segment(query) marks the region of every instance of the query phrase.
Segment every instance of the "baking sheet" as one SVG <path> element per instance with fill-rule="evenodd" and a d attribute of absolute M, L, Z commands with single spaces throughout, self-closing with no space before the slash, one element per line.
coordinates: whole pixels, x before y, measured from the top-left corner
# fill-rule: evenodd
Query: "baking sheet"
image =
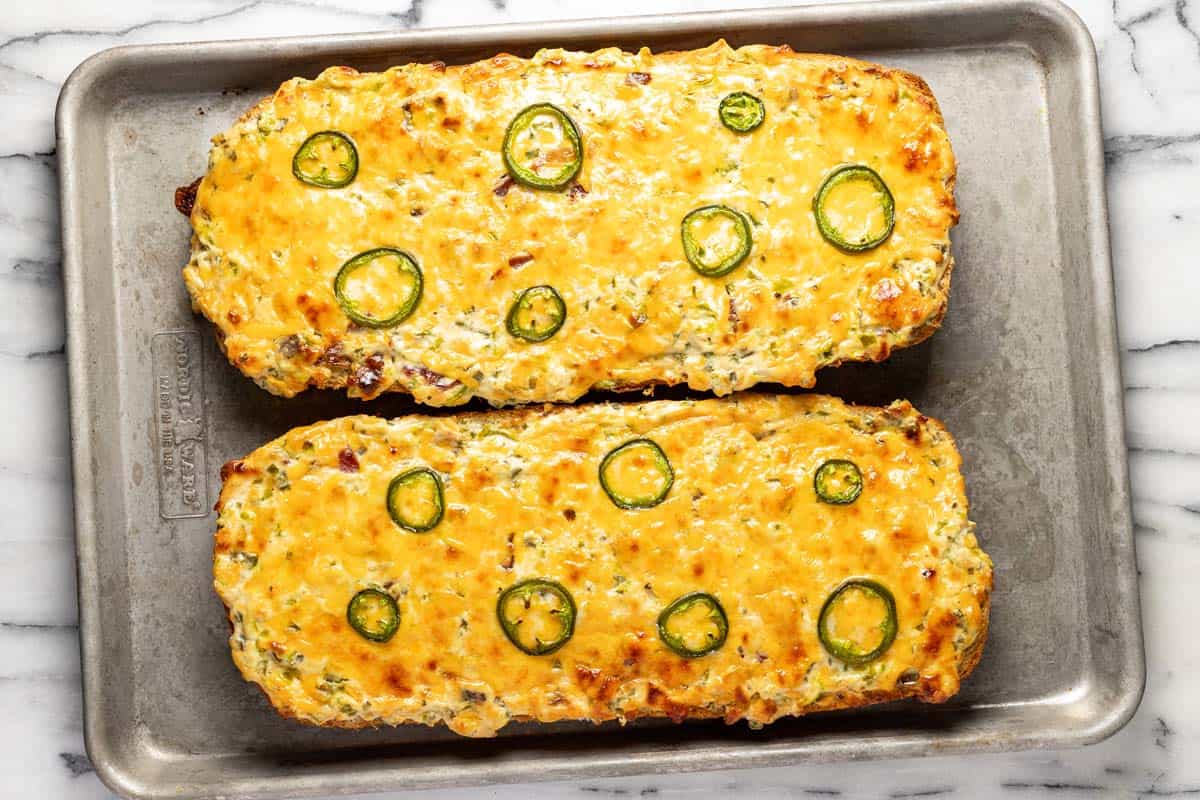
<path fill-rule="evenodd" d="M 796 763 L 806 761 L 1055 746 L 1093 741 L 1116 731 L 1137 708 L 1144 680 L 1105 211 L 1094 50 L 1081 21 L 1053 0 L 987 0 L 966 4 L 938 0 L 349 36 L 120 48 L 92 57 L 70 77 L 60 98 L 58 129 L 62 194 L 86 741 L 96 771 L 115 791 L 134 797 L 260 797 Z M 903 397 L 947 424 L 960 443 L 974 521 L 997 566 L 991 636 L 981 664 L 958 697 L 944 707 L 904 703 L 779 722 L 760 731 L 711 723 L 510 725 L 496 740 L 467 740 L 440 729 L 413 727 L 354 732 L 312 729 L 280 719 L 231 665 L 222 610 L 211 588 L 211 549 L 219 466 L 294 426 L 347 413 L 414 414 L 414 406 L 398 395 L 366 404 L 319 392 L 284 401 L 257 389 L 221 358 L 208 325 L 192 315 L 179 272 L 186 260 L 189 225 L 172 207 L 173 189 L 204 173 L 208 139 L 285 79 L 342 63 L 366 70 L 411 61 L 469 62 L 504 50 L 528 56 L 540 46 L 676 49 L 704 46 L 721 35 L 733 43 L 787 43 L 797 50 L 851 54 L 917 72 L 939 97 L 960 165 L 957 197 L 964 219 L 953 235 L 957 265 L 946 324 L 931 340 L 880 365 L 848 366 L 823 374 L 818 389 L 872 404 Z"/>

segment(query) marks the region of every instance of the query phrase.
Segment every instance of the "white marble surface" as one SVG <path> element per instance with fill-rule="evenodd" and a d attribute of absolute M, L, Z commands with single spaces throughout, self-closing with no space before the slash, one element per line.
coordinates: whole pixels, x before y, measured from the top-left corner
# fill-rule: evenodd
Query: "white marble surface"
<path fill-rule="evenodd" d="M 707 798 L 749 793 L 758 797 L 1157 797 L 1200 794 L 1200 638 L 1193 633 L 1200 593 L 1194 564 L 1200 555 L 1200 394 L 1200 52 L 1200 0 L 1070 0 L 1091 30 L 1099 47 L 1112 229 L 1148 669 L 1146 698 L 1133 721 L 1112 739 L 1086 749 L 771 769 L 426 793 L 425 798 L 653 796 Z M 83 754 L 75 598 L 53 113 L 60 84 L 77 63 L 98 50 L 120 44 L 499 22 L 768 5 L 767 0 L 519 0 L 108 0 L 9 0 L 0 16 L 0 382 L 0 518 L 4 519 L 0 565 L 0 795 L 39 798 L 108 798 Z"/>

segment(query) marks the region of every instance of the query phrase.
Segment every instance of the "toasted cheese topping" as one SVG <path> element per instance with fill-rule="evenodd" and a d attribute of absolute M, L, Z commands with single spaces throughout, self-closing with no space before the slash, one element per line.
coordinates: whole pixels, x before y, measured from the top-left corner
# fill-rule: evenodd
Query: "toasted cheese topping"
<path fill-rule="evenodd" d="M 286 83 L 215 140 L 190 219 L 195 232 L 185 278 L 195 306 L 216 325 L 229 360 L 270 392 L 290 397 L 308 386 L 346 388 L 357 397 L 404 390 L 426 404 L 451 405 L 479 396 L 494 404 L 574 400 L 589 389 L 681 383 L 722 394 L 763 381 L 810 387 L 817 369 L 847 360 L 884 359 L 892 349 L 924 339 L 936 328 L 945 309 L 951 264 L 948 233 L 958 216 L 952 195 L 956 164 L 935 99 L 916 76 L 843 57 L 795 54 L 785 47 L 751 46 L 734 49 L 720 41 L 705 49 L 674 53 L 543 50 L 530 59 L 504 55 L 467 65 L 411 64 L 368 75 L 343 67 Z M 863 252 L 842 252 L 823 237 L 814 218 L 813 197 L 830 171 L 847 162 L 875 170 L 895 198 L 895 228 L 882 243 Z M 412 254 L 426 280 L 418 306 L 402 322 L 378 328 L 353 323 L 332 293 L 337 271 L 355 256 L 384 246 Z M 700 275 L 689 263 L 681 237 L 682 221 L 692 210 L 726 205 L 749 221 L 751 250 L 727 272 Z M 506 332 L 506 316 L 520 292 L 537 285 L 553 286 L 566 306 L 563 328 L 543 341 L 527 341 Z M 881 232 L 880 207 L 868 185 L 841 185 L 826 210 L 855 241 Z M 575 146 L 554 114 L 542 111 L 514 129 L 512 166 L 501 155 L 507 131 L 523 110 L 549 103 L 570 117 L 582 141 L 582 167 L 562 191 L 513 181 L 512 169 L 552 184 L 574 168 Z M 359 274 L 350 288 L 361 307 L 384 317 L 405 295 L 393 272 Z M 721 122 L 721 100 L 744 91 L 763 101 L 763 122 L 744 133 Z M 325 174 L 328 187 L 301 180 L 293 173 L 297 152 L 312 135 L 332 131 L 353 142 L 357 161 L 351 182 L 342 139 L 300 160 L 306 174 Z M 710 217 L 695 232 L 719 254 L 738 253 L 730 217 Z"/>
<path fill-rule="evenodd" d="M 716 716 L 765 724 L 781 716 L 912 696 L 939 702 L 953 695 L 980 655 L 986 629 L 992 564 L 975 542 L 954 443 L 942 427 L 901 402 L 884 409 L 850 407 L 832 398 L 740 395 L 728 400 L 670 401 L 392 420 L 357 415 L 294 430 L 225 468 L 215 552 L 215 587 L 230 611 L 233 660 L 282 713 L 316 725 L 443 724 L 464 735 L 489 736 L 511 720 L 627 720 L 645 716 Z M 827 650 L 817 630 L 822 607 L 851 578 L 875 581 L 895 596 L 895 639 L 881 656 L 861 665 L 848 664 Z M 599 466 L 606 454 L 635 438 L 655 441 L 673 468 L 674 484 L 658 505 L 623 509 L 600 486 Z M 392 478 L 420 466 L 434 470 L 444 481 L 445 516 L 429 532 L 415 533 L 394 523 L 386 504 Z M 879 596 L 853 591 L 838 599 L 824 626 L 843 651 L 861 653 L 878 646 L 882 638 Z M 347 603 L 368 588 L 387 592 L 398 604 L 400 624 L 388 641 L 374 642 L 355 632 L 347 620 Z M 850 459 L 862 470 L 862 492 L 852 503 L 837 505 L 817 500 L 813 472 L 830 459 Z M 699 591 L 717 602 L 683 603 L 660 621 L 673 602 Z M 537 590 L 503 593 L 529 580 Z"/>

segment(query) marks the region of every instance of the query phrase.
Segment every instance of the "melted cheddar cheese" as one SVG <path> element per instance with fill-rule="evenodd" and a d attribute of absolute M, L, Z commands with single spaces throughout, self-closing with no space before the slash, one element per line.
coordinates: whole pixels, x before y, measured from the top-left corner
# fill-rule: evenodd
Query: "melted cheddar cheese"
<path fill-rule="evenodd" d="M 495 405 L 535 401 L 572 401 L 592 388 L 624 389 L 677 382 L 723 394 L 764 381 L 811 387 L 817 369 L 849 360 L 882 360 L 895 348 L 921 341 L 936 329 L 945 310 L 950 277 L 949 230 L 958 218 L 953 196 L 955 161 L 936 102 L 924 82 L 910 74 L 842 57 L 796 54 L 786 47 L 750 46 L 732 49 L 722 41 L 689 53 L 542 50 L 530 59 L 504 55 L 462 66 L 411 64 L 365 75 L 342 66 L 286 83 L 215 140 L 192 213 L 192 253 L 183 274 L 195 307 L 214 323 L 230 361 L 271 393 L 290 397 L 308 387 L 346 388 L 357 397 L 402 390 L 431 405 L 455 405 L 478 395 Z M 881 245 L 862 253 L 841 252 L 822 237 L 813 215 L 813 196 L 832 169 L 846 162 L 867 165 L 882 177 L 895 199 L 895 229 Z M 424 274 L 423 294 L 412 316 L 389 328 L 354 325 L 333 296 L 334 276 L 349 258 L 380 246 L 411 253 Z M 547 101 L 568 113 L 582 137 L 582 170 L 565 191 L 531 189 L 508 178 L 501 151 L 507 125 L 523 108 Z M 694 208 L 727 205 L 749 219 L 753 247 L 743 263 L 723 277 L 705 277 L 690 267 L 681 242 L 681 221 Z M 308 185 L 292 175 L 292 158 L 310 135 L 327 130 L 342 132 L 358 147 L 357 175 L 341 189 Z M 506 332 L 505 317 L 519 292 L 544 283 L 555 287 L 567 306 L 563 327 L 545 342 L 526 342 Z M 863 196 L 862 184 L 849 184 L 831 195 L 830 217 L 855 237 L 879 231 L 883 223 L 874 196 Z M 765 103 L 765 122 L 751 133 L 738 134 L 721 125 L 717 110 L 723 96 L 748 91 Z M 355 279 L 354 301 L 382 313 L 407 291 L 365 274 Z"/>
<path fill-rule="evenodd" d="M 215 587 L 230 611 L 232 656 L 245 678 L 260 685 L 279 712 L 309 723 L 349 727 L 410 722 L 444 724 L 464 735 L 489 736 L 511 720 L 629 720 L 644 716 L 712 717 L 766 724 L 782 716 L 907 697 L 940 703 L 951 696 L 979 658 L 985 637 L 992 568 L 969 523 L 958 452 L 946 430 L 902 401 L 885 409 L 854 407 L 824 396 L 747 396 L 727 399 L 540 408 L 436 418 L 347 417 L 294 430 L 225 468 L 215 551 Z M 864 666 L 849 666 L 828 653 L 818 636 L 818 615 L 831 593 L 852 576 L 877 581 L 895 595 L 897 634 L 884 655 Z M 496 617 L 502 591 L 529 578 L 555 582 L 569 592 L 576 609 L 572 638 L 549 655 L 528 655 L 512 644 Z M 624 510 L 599 485 L 599 465 L 607 453 L 637 437 L 657 442 L 671 465 L 674 482 L 657 506 Z M 658 638 L 657 618 L 674 600 L 693 591 L 715 596 L 727 615 L 727 641 L 713 653 L 689 660 L 674 653 Z M 435 470 L 444 482 L 445 517 L 427 534 L 399 528 L 385 506 L 391 478 L 417 466 Z M 388 592 L 399 606 L 400 624 L 391 640 L 379 644 L 359 636 L 347 622 L 347 603 L 368 587 Z M 880 603 L 851 593 L 840 600 L 828 627 L 835 636 L 867 651 L 879 643 Z M 815 469 L 834 458 L 852 460 L 862 472 L 862 494 L 848 506 L 818 502 L 812 482 Z M 549 594 L 523 612 L 521 637 L 549 642 L 562 630 L 562 603 Z M 672 633 L 694 650 L 717 637 L 711 615 L 689 611 L 668 622 Z"/>

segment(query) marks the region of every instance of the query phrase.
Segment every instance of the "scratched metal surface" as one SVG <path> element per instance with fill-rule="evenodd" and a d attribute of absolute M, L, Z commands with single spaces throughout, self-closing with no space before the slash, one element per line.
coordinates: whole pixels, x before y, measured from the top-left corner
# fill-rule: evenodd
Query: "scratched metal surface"
<path fill-rule="evenodd" d="M 121 794 L 143 797 L 274 796 L 1047 746 L 1092 741 L 1117 730 L 1135 709 L 1145 682 L 1124 454 L 1093 50 L 1083 24 L 1051 0 L 985 0 L 967 5 L 939 0 L 396 34 L 131 48 L 100 55 L 76 71 L 60 98 L 59 125 L 87 745 L 100 777 Z M 365 70 L 410 60 L 472 61 L 502 50 L 527 54 L 541 45 L 676 48 L 703 46 L 719 35 L 737 43 L 788 43 L 798 50 L 844 52 L 913 70 L 928 80 L 939 98 L 961 166 L 957 196 L 964 218 L 953 236 L 957 265 L 947 323 L 931 340 L 882 364 L 845 367 L 823 375 L 818 389 L 874 404 L 903 396 L 946 423 L 961 444 L 973 518 L 997 568 L 990 640 L 980 666 L 953 703 L 935 708 L 906 703 L 780 722 L 759 732 L 714 723 L 613 725 L 512 725 L 496 740 L 474 741 L 424 726 L 357 732 L 307 728 L 281 719 L 231 665 L 222 610 L 211 588 L 211 544 L 219 466 L 296 425 L 369 408 L 326 393 L 280 401 L 255 388 L 220 357 L 207 324 L 192 315 L 178 271 L 186 260 L 189 227 L 172 207 L 172 190 L 204 172 L 208 139 L 285 78 L 343 62 Z M 370 403 L 373 414 L 415 413 L 402 397 Z"/>

